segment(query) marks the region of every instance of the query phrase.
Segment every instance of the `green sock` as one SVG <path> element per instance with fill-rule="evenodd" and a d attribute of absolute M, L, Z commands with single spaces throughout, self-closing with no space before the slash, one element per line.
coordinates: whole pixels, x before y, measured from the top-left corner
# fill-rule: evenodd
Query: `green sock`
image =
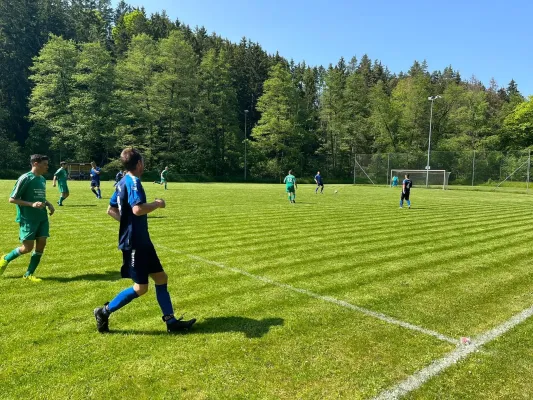
<path fill-rule="evenodd" d="M 165 186 L 165 190 L 167 190 L 167 183 L 165 183 L 164 188 Z"/>
<path fill-rule="evenodd" d="M 6 255 L 4 258 L 6 261 L 10 262 L 14 260 L 20 256 L 21 254 L 19 248 L 16 248 Z"/>
<path fill-rule="evenodd" d="M 64 198 L 61 196 L 59 199 L 59 205 L 62 205 Z"/>
<path fill-rule="evenodd" d="M 31 256 L 30 262 L 26 274 L 25 272 L 25 276 L 33 275 L 36 269 L 40 262 L 43 253 L 33 252 Z"/>

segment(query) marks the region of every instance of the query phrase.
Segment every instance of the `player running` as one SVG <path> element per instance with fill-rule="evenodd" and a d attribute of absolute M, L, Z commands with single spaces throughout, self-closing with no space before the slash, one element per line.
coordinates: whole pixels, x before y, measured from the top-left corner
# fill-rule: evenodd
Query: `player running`
<path fill-rule="evenodd" d="M 404 199 L 406 200 L 409 210 L 411 206 L 410 199 L 410 190 L 412 186 L 412 182 L 409 178 L 409 174 L 406 174 L 402 184 L 402 191 L 400 203 L 400 208 L 403 208 L 403 203 Z"/>
<path fill-rule="evenodd" d="M 167 188 L 168 177 L 169 167 L 167 166 L 161 173 L 160 177 L 160 181 L 154 181 L 154 183 L 161 184 L 161 185 L 164 184 L 165 191 Z"/>
<path fill-rule="evenodd" d="M 97 167 L 95 162 L 94 161 L 90 163 L 92 167 L 90 171 L 91 183 L 91 190 L 95 195 L 97 199 L 102 199 L 101 195 L 100 184 L 100 178 L 101 168 Z"/>
<path fill-rule="evenodd" d="M 288 198 L 291 203 L 295 203 L 295 191 L 297 187 L 296 179 L 294 175 L 292 175 L 292 170 L 289 170 L 288 175 L 284 178 L 284 182 L 286 185 L 286 191 L 288 194 Z"/>
<path fill-rule="evenodd" d="M 167 332 L 176 332 L 189 329 L 197 321 L 193 319 L 187 321 L 175 317 L 169 293 L 167 289 L 168 276 L 164 271 L 151 240 L 148 230 L 147 214 L 152 212 L 159 208 L 165 208 L 165 200 L 157 199 L 151 203 L 146 203 L 146 196 L 140 180 L 144 170 L 144 164 L 142 156 L 136 149 L 128 148 L 121 152 L 121 160 L 128 173 L 118 184 L 108 207 L 108 214 L 120 223 L 119 232 L 119 247 L 123 255 L 123 264 L 121 270 L 122 277 L 130 278 L 135 282 L 133 286 L 120 292 L 112 301 L 94 310 L 94 314 L 98 331 L 102 333 L 109 331 L 108 321 L 110 315 L 148 291 L 148 277 L 152 278 L 155 283 L 156 297 L 163 314 L 162 320 L 166 323 Z"/>
<path fill-rule="evenodd" d="M 53 187 L 56 187 L 56 183 L 58 184 L 58 188 L 60 193 L 60 197 L 57 203 L 59 206 L 63 206 L 63 201 L 69 197 L 69 191 L 67 182 L 69 174 L 66 168 L 67 163 L 64 161 L 60 162 L 60 167 L 55 173 L 53 179 Z"/>
<path fill-rule="evenodd" d="M 19 236 L 22 246 L 16 248 L 9 253 L 3 256 L 0 260 L 0 276 L 4 273 L 9 263 L 17 258 L 21 255 L 31 252 L 35 246 L 35 250 L 32 254 L 30 260 L 27 270 L 23 277 L 26 281 L 39 282 L 42 280 L 35 277 L 34 273 L 39 264 L 45 248 L 47 239 L 49 236 L 49 222 L 46 208 L 47 206 L 50 216 L 54 214 L 55 210 L 52 204 L 46 200 L 46 180 L 42 175 L 48 171 L 48 157 L 44 155 L 36 154 L 31 156 L 30 161 L 32 167 L 30 171 L 20 176 L 17 181 L 10 196 L 9 202 L 17 205 L 17 216 L 16 221 L 19 222 Z"/>
<path fill-rule="evenodd" d="M 315 182 L 316 182 L 317 186 L 315 190 L 315 194 L 319 193 L 318 192 L 318 189 L 321 188 L 321 194 L 323 194 L 324 186 L 321 174 L 320 175 L 320 171 L 318 171 L 314 178 Z"/>

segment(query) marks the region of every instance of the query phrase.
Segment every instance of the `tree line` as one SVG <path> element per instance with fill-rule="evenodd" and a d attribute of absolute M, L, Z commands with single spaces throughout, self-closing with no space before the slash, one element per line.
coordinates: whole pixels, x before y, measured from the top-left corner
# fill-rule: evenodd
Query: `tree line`
<path fill-rule="evenodd" d="M 393 73 L 378 60 L 372 61 L 367 54 L 347 61 L 342 58 L 329 66 L 311 66 L 263 51 L 261 45 L 244 38 L 238 43 L 233 43 L 201 27 L 192 28 L 178 20 L 172 21 L 165 12 L 148 15 L 143 8 L 133 8 L 122 0 L 114 10 L 109 0 L 0 0 L 0 145 L 4 150 L 0 162 L 1 170 L 25 168 L 28 153 L 47 153 L 54 160 L 91 161 L 114 168 L 121 149 L 128 145 L 135 145 L 145 153 L 147 168 L 155 170 L 167 165 L 184 174 L 202 174 L 214 177 L 241 176 L 244 168 L 246 140 L 248 175 L 254 177 L 275 177 L 292 167 L 301 175 L 321 168 L 331 176 L 350 175 L 355 154 L 427 151 L 431 96 L 441 96 L 433 102 L 431 148 L 444 151 L 483 150 L 504 151 L 527 148 L 533 144 L 533 100 L 522 97 L 514 80 L 502 88 L 493 79 L 487 87 L 474 77 L 464 79 L 451 65 L 440 71 L 430 72 L 425 61 L 415 61 L 407 72 Z"/>

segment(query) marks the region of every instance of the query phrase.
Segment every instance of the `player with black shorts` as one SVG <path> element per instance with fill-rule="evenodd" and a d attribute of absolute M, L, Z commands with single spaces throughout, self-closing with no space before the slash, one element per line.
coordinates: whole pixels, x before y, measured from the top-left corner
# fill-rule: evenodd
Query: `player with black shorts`
<path fill-rule="evenodd" d="M 187 330 L 195 323 L 195 319 L 186 321 L 181 318 L 175 318 L 170 295 L 167 288 L 168 276 L 164 271 L 148 232 L 148 226 L 147 215 L 159 208 L 165 208 L 165 200 L 157 199 L 151 203 L 147 203 L 145 193 L 140 180 L 144 170 L 144 164 L 142 156 L 136 149 L 128 148 L 121 153 L 121 160 L 128 173 L 120 180 L 112 197 L 108 209 L 108 214 L 115 219 L 120 222 L 119 235 L 119 247 L 123 255 L 123 264 L 121 270 L 122 277 L 133 279 L 134 285 L 122 291 L 110 302 L 101 307 L 94 310 L 94 314 L 98 331 L 102 333 L 109 331 L 108 321 L 110 315 L 140 296 L 144 295 L 148 290 L 149 276 L 155 283 L 156 297 L 163 314 L 163 320 L 166 324 L 167 332 L 173 332 Z"/>
<path fill-rule="evenodd" d="M 409 178 L 409 174 L 406 174 L 404 179 L 402 183 L 402 191 L 400 203 L 400 208 L 403 208 L 403 204 L 404 200 L 406 200 L 408 208 L 412 207 L 411 206 L 410 199 L 410 190 L 412 186 L 412 182 Z"/>

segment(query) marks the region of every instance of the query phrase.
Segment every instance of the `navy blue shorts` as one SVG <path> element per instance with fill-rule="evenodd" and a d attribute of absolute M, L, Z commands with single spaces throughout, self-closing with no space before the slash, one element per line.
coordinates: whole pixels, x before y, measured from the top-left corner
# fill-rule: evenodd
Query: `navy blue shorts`
<path fill-rule="evenodd" d="M 324 187 L 324 184 L 321 182 L 320 182 L 316 184 L 318 185 L 316 186 L 320 187 Z"/>
<path fill-rule="evenodd" d="M 153 245 L 150 247 L 133 250 L 123 250 L 123 264 L 121 268 L 121 276 L 124 278 L 131 278 L 136 284 L 148 284 L 148 278 L 150 274 L 155 273 L 162 272 L 163 268 Z"/>
<path fill-rule="evenodd" d="M 91 181 L 91 187 L 100 187 L 100 181 L 92 180 Z"/>

